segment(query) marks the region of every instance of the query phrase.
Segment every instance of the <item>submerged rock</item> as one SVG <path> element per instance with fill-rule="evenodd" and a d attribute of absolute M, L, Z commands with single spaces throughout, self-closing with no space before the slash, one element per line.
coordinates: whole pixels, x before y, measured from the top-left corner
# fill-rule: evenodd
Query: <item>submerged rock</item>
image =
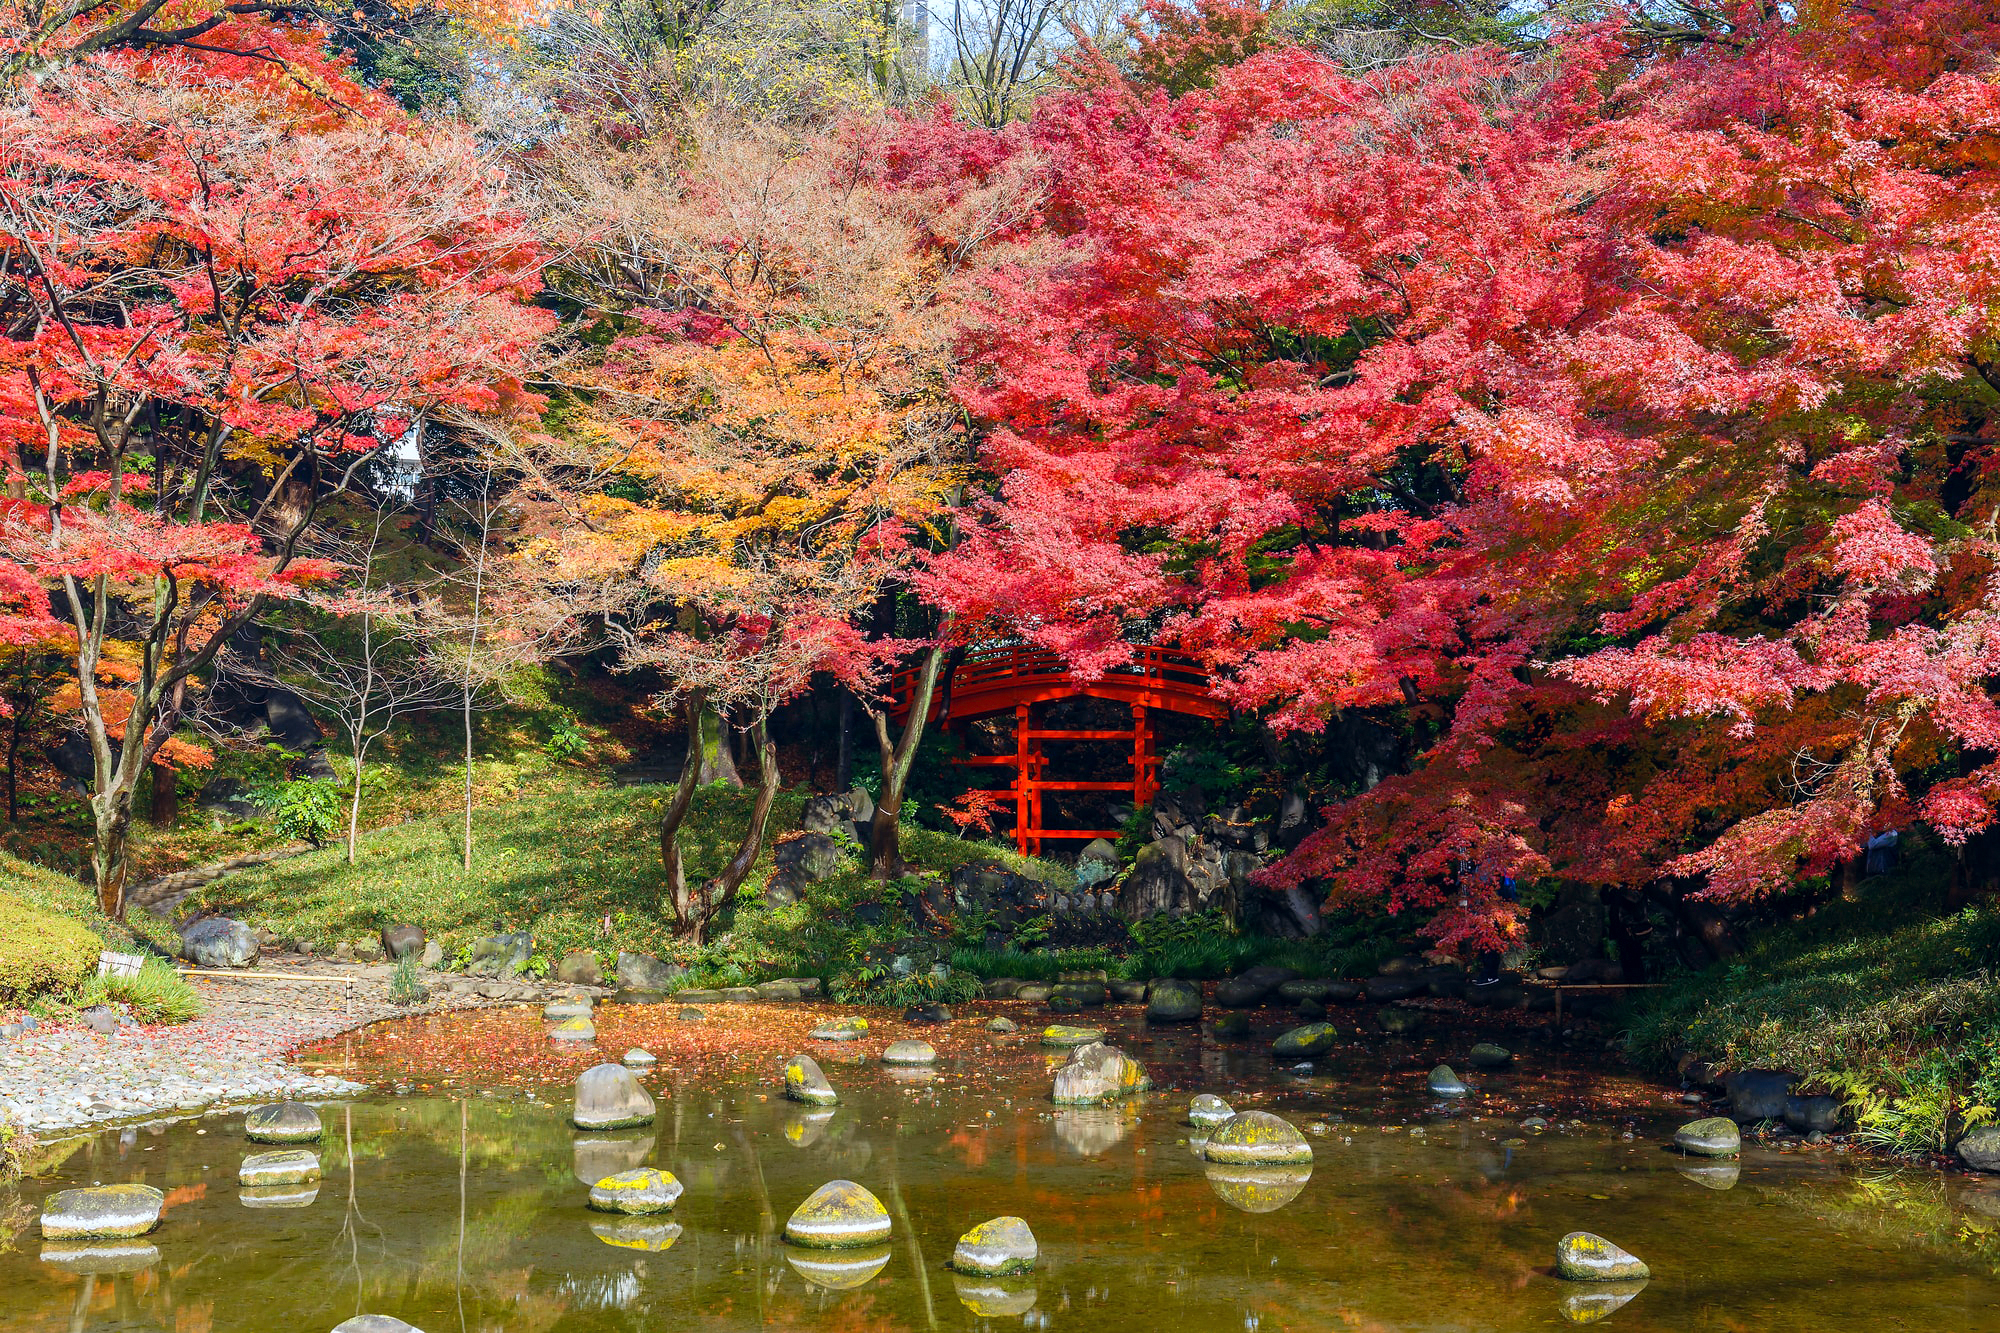
<path fill-rule="evenodd" d="M 1337 1041 L 1339 1032 L 1333 1025 L 1321 1022 L 1310 1024 L 1287 1031 L 1273 1041 L 1272 1048 L 1274 1056 L 1291 1059 L 1320 1056 L 1332 1051 Z"/>
<path fill-rule="evenodd" d="M 1038 1244 L 1026 1221 L 1016 1216 L 1003 1216 L 986 1221 L 972 1228 L 959 1239 L 950 1261 L 950 1267 L 955 1271 L 978 1276 L 1003 1276 L 1029 1272 L 1034 1268 L 1038 1255 Z"/>
<path fill-rule="evenodd" d="M 1473 1067 L 1481 1069 L 1496 1069 L 1508 1067 L 1513 1062 L 1514 1056 L 1509 1050 L 1495 1043 L 1481 1042 L 1473 1046 L 1468 1054 L 1468 1061 Z"/>
<path fill-rule="evenodd" d="M 1102 1041 L 1105 1034 L 1100 1030 L 1076 1026 L 1056 1024 L 1045 1028 L 1040 1036 L 1043 1045 L 1061 1048 L 1078 1047 Z"/>
<path fill-rule="evenodd" d="M 1558 1242 L 1556 1267 L 1558 1276 L 1571 1281 L 1609 1281 L 1648 1278 L 1651 1272 L 1646 1264 L 1614 1243 L 1592 1233 L 1577 1230 L 1566 1235 Z"/>
<path fill-rule="evenodd" d="M 1296 1199 L 1310 1180 L 1313 1171 L 1308 1165 L 1245 1166 L 1208 1162 L 1204 1168 L 1204 1174 L 1218 1198 L 1230 1206 L 1246 1213 L 1259 1214 L 1277 1211 Z"/>
<path fill-rule="evenodd" d="M 1684 1153 L 1696 1156 L 1713 1158 L 1733 1156 L 1740 1152 L 1741 1146 L 1740 1130 L 1734 1120 L 1724 1117 L 1711 1117 L 1690 1122 L 1677 1129 L 1673 1137 L 1674 1146 Z"/>
<path fill-rule="evenodd" d="M 815 1060 L 808 1055 L 800 1054 L 789 1059 L 782 1070 L 785 1096 L 792 1100 L 814 1105 L 830 1105 L 838 1102 L 837 1094 Z"/>
<path fill-rule="evenodd" d="M 671 1173 L 648 1167 L 610 1175 L 592 1184 L 587 1205 L 594 1210 L 632 1215 L 651 1215 L 671 1210 L 683 1192 L 683 1185 Z"/>
<path fill-rule="evenodd" d="M 1204 1148 L 1204 1159 L 1227 1165 L 1309 1165 L 1313 1159 L 1312 1148 L 1300 1131 L 1280 1117 L 1261 1111 L 1246 1111 L 1233 1116 L 1215 1129 Z"/>
<path fill-rule="evenodd" d="M 321 1165 L 316 1154 L 309 1150 L 294 1148 L 247 1156 L 240 1165 L 238 1182 L 244 1187 L 262 1187 L 303 1184 L 318 1181 L 321 1177 Z"/>
<path fill-rule="evenodd" d="M 572 1122 L 578 1128 L 588 1130 L 628 1128 L 652 1123 L 656 1110 L 654 1102 L 630 1070 L 615 1064 L 601 1064 L 584 1071 L 576 1080 Z"/>
<path fill-rule="evenodd" d="M 551 1028 L 548 1035 L 551 1040 L 561 1042 L 594 1042 L 596 1038 L 596 1029 L 589 1019 L 579 1017 L 566 1019 Z"/>
<path fill-rule="evenodd" d="M 286 1102 L 258 1107 L 247 1113 L 245 1120 L 245 1136 L 253 1142 L 275 1144 L 288 1144 L 316 1142 L 322 1137 L 323 1128 L 320 1116 L 314 1108 L 298 1102 Z"/>
<path fill-rule="evenodd" d="M 1219 1017 L 1210 1027 L 1211 1034 L 1219 1040 L 1241 1040 L 1251 1036 L 1251 1023 L 1248 1015 L 1241 1012 L 1232 1012 Z"/>
<path fill-rule="evenodd" d="M 147 1234 L 159 1224 L 165 1197 L 161 1191 L 140 1184 L 118 1184 L 62 1190 L 46 1198 L 40 1220 L 41 1234 L 45 1240 L 127 1239 Z"/>
<path fill-rule="evenodd" d="M 1457 1097 L 1468 1095 L 1471 1090 L 1448 1064 L 1440 1064 L 1431 1071 L 1427 1078 L 1428 1091 L 1438 1096 Z"/>
<path fill-rule="evenodd" d="M 1227 1102 L 1214 1094 L 1197 1094 L 1190 1103 L 1186 1121 L 1197 1128 L 1212 1129 L 1233 1117 L 1235 1113 Z"/>
<path fill-rule="evenodd" d="M 834 1180 L 820 1187 L 795 1210 L 785 1226 L 784 1239 L 792 1244 L 816 1248 L 844 1248 L 882 1243 L 888 1239 L 891 1228 L 890 1217 L 878 1198 L 862 1186 L 850 1180 Z"/>
<path fill-rule="evenodd" d="M 786 1249 L 787 1261 L 809 1285 L 828 1291 L 842 1291 L 859 1289 L 878 1277 L 893 1256 L 893 1249 L 886 1244 L 830 1251 L 825 1249 Z"/>
<path fill-rule="evenodd" d="M 919 1040 L 898 1040 L 884 1049 L 881 1058 L 885 1064 L 908 1066 L 923 1066 L 935 1063 L 937 1056 L 935 1049 L 927 1042 Z"/>
<path fill-rule="evenodd" d="M 1426 1020 L 1422 1010 L 1390 1006 L 1378 1010 L 1377 1021 L 1384 1032 L 1394 1035 L 1408 1035 L 1420 1030 Z"/>
<path fill-rule="evenodd" d="M 1003 1016 L 996 1016 L 986 1022 L 985 1029 L 989 1032 L 1000 1034 L 1010 1034 L 1018 1031 L 1018 1025 L 1014 1021 Z"/>

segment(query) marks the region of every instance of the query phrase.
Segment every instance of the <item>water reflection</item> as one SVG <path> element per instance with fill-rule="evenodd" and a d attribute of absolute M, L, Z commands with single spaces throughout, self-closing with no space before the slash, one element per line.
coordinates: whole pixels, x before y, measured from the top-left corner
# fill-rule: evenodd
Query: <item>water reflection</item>
<path fill-rule="evenodd" d="M 1032 1278 L 984 1278 L 953 1274 L 953 1284 L 957 1298 L 975 1316 L 983 1318 L 1018 1317 L 1025 1315 L 1035 1307 L 1038 1297 L 1037 1287 Z"/>
<path fill-rule="evenodd" d="M 648 1164 L 655 1142 L 652 1132 L 634 1134 L 612 1135 L 589 1135 L 578 1137 L 573 1144 L 573 1176 L 581 1185 L 592 1186 L 612 1175 L 640 1168 Z"/>
<path fill-rule="evenodd" d="M 160 1261 L 161 1255 L 158 1247 L 144 1240 L 107 1240 L 99 1241 L 46 1242 L 40 1253 L 40 1262 L 63 1272 L 79 1275 L 114 1275 L 135 1273 L 151 1268 Z"/>
<path fill-rule="evenodd" d="M 589 1223 L 592 1234 L 605 1244 L 619 1248 L 654 1253 L 662 1252 L 672 1247 L 683 1235 L 683 1228 L 677 1223 L 656 1218 L 630 1217 L 608 1220 L 596 1220 Z"/>
<path fill-rule="evenodd" d="M 834 1108 L 818 1107 L 793 1109 L 788 1112 L 783 1130 L 786 1140 L 797 1148 L 811 1147 L 822 1140 L 835 1113 Z"/>
<path fill-rule="evenodd" d="M 1645 1278 L 1630 1281 L 1568 1284 L 1559 1304 L 1561 1315 L 1572 1323 L 1587 1324 L 1603 1320 L 1633 1300 L 1648 1284 Z"/>
<path fill-rule="evenodd" d="M 1100 1155 L 1118 1144 L 1126 1137 L 1137 1117 L 1137 1106 L 1127 1104 L 1115 1106 L 1062 1108 L 1054 1112 L 1053 1123 L 1056 1139 L 1071 1152 L 1087 1157 Z"/>
<path fill-rule="evenodd" d="M 1740 1177 L 1740 1164 L 1734 1161 L 1722 1162 L 1678 1161 L 1675 1168 L 1682 1177 L 1708 1189 L 1719 1191 L 1727 1191 L 1734 1187 Z"/>
<path fill-rule="evenodd" d="M 1304 1190 L 1312 1175 L 1311 1166 L 1246 1167 L 1210 1163 L 1205 1168 L 1204 1173 L 1214 1193 L 1230 1206 L 1247 1213 L 1258 1214 L 1274 1212 L 1295 1200 Z"/>
<path fill-rule="evenodd" d="M 785 1257 L 792 1267 L 812 1286 L 829 1291 L 854 1290 L 867 1284 L 882 1272 L 893 1256 L 892 1246 L 886 1245 L 843 1250 L 812 1250 L 791 1246 L 785 1246 Z"/>
<path fill-rule="evenodd" d="M 242 1207 L 256 1209 L 282 1209 L 305 1208 L 313 1204 L 319 1193 L 318 1182 L 304 1184 L 249 1187 L 240 1188 L 238 1195 Z"/>

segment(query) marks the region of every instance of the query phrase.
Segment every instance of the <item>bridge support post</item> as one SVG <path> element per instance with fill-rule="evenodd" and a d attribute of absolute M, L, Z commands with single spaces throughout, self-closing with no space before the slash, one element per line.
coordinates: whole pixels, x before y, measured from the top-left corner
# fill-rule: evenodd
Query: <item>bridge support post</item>
<path fill-rule="evenodd" d="M 1133 793 L 1135 809 L 1142 808 L 1151 801 L 1157 788 L 1152 751 L 1152 737 L 1147 706 L 1133 703 L 1132 708 L 1134 738 L 1133 771 Z"/>
<path fill-rule="evenodd" d="M 1015 826 L 1017 849 L 1022 855 L 1030 855 L 1031 830 L 1039 826 L 1039 819 L 1033 817 L 1032 807 L 1039 804 L 1035 799 L 1033 757 L 1035 748 L 1029 736 L 1031 705 L 1023 703 L 1017 705 L 1015 711 L 1015 773 L 1016 817 Z"/>

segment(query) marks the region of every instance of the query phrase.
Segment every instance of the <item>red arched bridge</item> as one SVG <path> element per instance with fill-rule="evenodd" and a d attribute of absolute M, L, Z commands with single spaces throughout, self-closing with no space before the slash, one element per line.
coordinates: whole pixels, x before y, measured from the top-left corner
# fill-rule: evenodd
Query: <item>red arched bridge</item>
<path fill-rule="evenodd" d="M 1044 839 L 1118 838 L 1122 830 L 1044 828 L 1042 793 L 1053 791 L 1129 791 L 1136 807 L 1149 804 L 1158 790 L 1159 762 L 1148 712 L 1157 709 L 1217 720 L 1227 720 L 1232 710 L 1211 694 L 1208 675 L 1193 658 L 1158 648 L 1137 648 L 1131 661 L 1088 680 L 1074 675 L 1055 652 L 1016 645 L 985 645 L 968 650 L 948 682 L 941 682 L 931 703 L 931 723 L 947 727 L 1005 711 L 1014 713 L 1014 750 L 1011 754 L 964 757 L 959 763 L 1013 768 L 1014 828 L 1017 847 L 1024 854 L 1040 854 Z M 1048 741 L 1129 740 L 1132 745 L 1132 777 L 1127 781 L 1050 780 L 1041 742 Z M 1099 698 L 1129 705 L 1132 719 L 1131 729 L 1064 729 L 1033 726 L 1031 710 L 1035 704 L 1077 697 Z M 892 688 L 892 717 L 900 724 L 908 717 L 917 676 L 911 668 L 896 674 Z"/>

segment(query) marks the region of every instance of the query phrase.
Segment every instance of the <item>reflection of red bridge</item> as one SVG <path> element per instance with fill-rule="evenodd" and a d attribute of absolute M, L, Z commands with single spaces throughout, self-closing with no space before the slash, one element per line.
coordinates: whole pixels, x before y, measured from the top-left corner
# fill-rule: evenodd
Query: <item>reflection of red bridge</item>
<path fill-rule="evenodd" d="M 969 650 L 948 683 L 942 681 L 932 703 L 932 721 L 947 726 L 1010 710 L 1015 714 L 1014 753 L 994 756 L 966 756 L 960 763 L 1012 767 L 1016 843 L 1023 854 L 1040 854 L 1044 839 L 1117 838 L 1121 831 L 1043 828 L 1042 793 L 1049 791 L 1130 791 L 1136 807 L 1149 803 L 1158 789 L 1158 766 L 1147 710 L 1159 709 L 1217 720 L 1229 718 L 1230 708 L 1210 694 L 1208 675 L 1192 658 L 1155 648 L 1138 648 L 1132 661 L 1091 680 L 1077 679 L 1054 652 L 1019 646 L 982 646 Z M 1133 746 L 1130 781 L 1049 781 L 1040 742 L 1047 741 L 1130 740 Z M 1129 704 L 1133 721 L 1130 730 L 1049 729 L 1032 727 L 1030 710 L 1034 704 L 1079 697 L 1104 699 Z M 905 670 L 894 677 L 892 715 L 899 724 L 907 717 L 915 684 L 915 670 Z"/>

